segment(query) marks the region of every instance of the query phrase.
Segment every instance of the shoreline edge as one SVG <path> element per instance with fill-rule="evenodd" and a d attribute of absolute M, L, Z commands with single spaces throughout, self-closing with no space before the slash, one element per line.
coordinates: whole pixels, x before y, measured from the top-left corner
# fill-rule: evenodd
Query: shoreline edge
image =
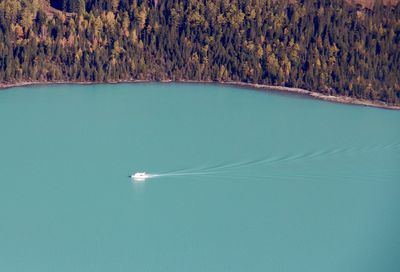
<path fill-rule="evenodd" d="M 47 85 L 70 84 L 82 85 L 103 84 L 135 83 L 184 83 L 209 84 L 226 85 L 236 87 L 240 87 L 265 91 L 273 91 L 297 94 L 317 99 L 336 103 L 345 104 L 365 106 L 379 108 L 395 110 L 400 110 L 400 106 L 388 104 L 382 101 L 373 101 L 364 99 L 360 99 L 346 96 L 340 96 L 328 95 L 299 88 L 251 83 L 236 81 L 210 81 L 188 80 L 173 80 L 170 79 L 166 80 L 125 80 L 97 82 L 85 81 L 24 81 L 16 83 L 0 83 L 0 90 L 3 90 L 12 88 L 36 85 Z"/>

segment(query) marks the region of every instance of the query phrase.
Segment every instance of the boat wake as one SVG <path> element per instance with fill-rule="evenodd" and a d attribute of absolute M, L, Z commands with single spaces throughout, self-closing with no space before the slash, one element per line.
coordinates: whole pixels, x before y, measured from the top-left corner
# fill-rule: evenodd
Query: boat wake
<path fill-rule="evenodd" d="M 161 178 L 165 177 L 180 176 L 185 176 L 204 175 L 211 175 L 214 173 L 206 172 L 195 172 L 197 173 L 191 172 L 178 172 L 180 173 L 166 172 L 168 173 L 151 174 L 147 173 L 144 175 L 136 175 L 139 173 L 133 174 L 130 177 L 130 178 L 135 181 L 144 181 L 148 179 Z"/>
<path fill-rule="evenodd" d="M 135 178 L 133 174 L 131 177 L 136 181 L 142 181 L 148 179 L 174 177 L 197 176 L 202 176 L 235 179 L 255 179 L 277 178 L 294 179 L 323 178 L 328 179 L 330 178 L 325 176 L 301 175 L 297 175 L 293 172 L 283 176 L 271 175 L 253 175 L 252 168 L 258 167 L 277 166 L 280 164 L 292 164 L 298 161 L 315 160 L 322 160 L 336 156 L 356 156 L 361 153 L 378 152 L 390 149 L 395 151 L 400 149 L 400 143 L 392 143 L 390 144 L 384 144 L 358 147 L 342 148 L 334 148 L 312 151 L 308 152 L 287 154 L 279 156 L 263 157 L 250 160 L 234 161 L 216 164 L 212 165 L 200 166 L 189 168 L 183 168 L 161 173 L 145 174 L 145 177 L 139 177 Z M 370 176 L 365 179 L 380 178 Z M 344 176 L 343 179 L 352 177 Z M 144 173 L 135 173 L 139 175 Z M 259 173 L 259 171 L 254 171 Z"/>

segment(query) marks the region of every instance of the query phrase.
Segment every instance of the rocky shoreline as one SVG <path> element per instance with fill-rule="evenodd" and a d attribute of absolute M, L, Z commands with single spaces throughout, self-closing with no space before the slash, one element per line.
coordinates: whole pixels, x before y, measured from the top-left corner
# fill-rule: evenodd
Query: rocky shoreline
<path fill-rule="evenodd" d="M 152 80 L 118 80 L 120 81 L 99 82 L 77 81 L 42 81 L 44 82 L 36 81 L 23 81 L 16 83 L 0 83 L 0 89 L 6 89 L 34 85 L 45 85 L 68 84 L 90 85 L 91 84 L 107 84 L 130 83 L 149 83 L 153 82 L 172 83 L 184 83 L 207 84 L 217 84 L 248 88 L 267 91 L 270 90 L 289 93 L 293 93 L 307 96 L 318 99 L 337 103 L 357 105 L 387 109 L 396 110 L 400 110 L 400 106 L 395 105 L 391 105 L 381 101 L 373 101 L 364 99 L 360 99 L 344 96 L 339 96 L 327 95 L 299 88 L 280 86 L 267 85 L 234 81 L 208 81 L 186 80 L 162 80 L 158 81 Z"/>

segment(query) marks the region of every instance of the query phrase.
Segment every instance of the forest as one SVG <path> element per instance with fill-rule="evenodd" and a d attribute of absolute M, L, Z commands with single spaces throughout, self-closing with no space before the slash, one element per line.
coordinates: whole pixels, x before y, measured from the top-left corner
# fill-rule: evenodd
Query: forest
<path fill-rule="evenodd" d="M 298 1 L 246 0 L 42 0 L 0 0 L 0 83 L 12 83 L 25 81 L 40 82 L 64 81 L 79 82 L 87 81 L 100 82 L 131 80 L 155 80 L 235 81 L 301 88 L 325 94 L 347 96 L 400 105 L 400 4 L 390 6 L 378 1 L 370 8 L 350 4 L 342 0 L 304 0 Z"/>

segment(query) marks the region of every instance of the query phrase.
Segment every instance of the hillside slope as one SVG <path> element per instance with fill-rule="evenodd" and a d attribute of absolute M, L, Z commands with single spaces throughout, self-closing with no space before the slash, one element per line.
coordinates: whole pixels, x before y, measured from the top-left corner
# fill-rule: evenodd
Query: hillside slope
<path fill-rule="evenodd" d="M 306 0 L 300 3 L 276 2 L 269 0 L 250 1 L 246 0 L 189 1 L 177 0 L 154 1 L 120 0 L 99 0 L 73 1 L 74 7 L 68 6 L 74 13 L 64 13 L 51 8 L 46 2 L 37 0 L 4 0 L 0 4 L 0 82 L 7 83 L 26 81 L 110 81 L 144 79 L 149 80 L 166 80 L 235 81 L 302 88 L 319 93 L 382 101 L 393 104 L 400 104 L 400 6 L 377 5 L 367 12 L 340 0 L 326 0 L 322 1 Z"/>
<path fill-rule="evenodd" d="M 360 5 L 367 8 L 371 9 L 373 8 L 375 4 L 383 4 L 387 6 L 394 6 L 398 4 L 400 0 L 345 0 L 349 3 L 355 5 L 359 4 Z"/>

